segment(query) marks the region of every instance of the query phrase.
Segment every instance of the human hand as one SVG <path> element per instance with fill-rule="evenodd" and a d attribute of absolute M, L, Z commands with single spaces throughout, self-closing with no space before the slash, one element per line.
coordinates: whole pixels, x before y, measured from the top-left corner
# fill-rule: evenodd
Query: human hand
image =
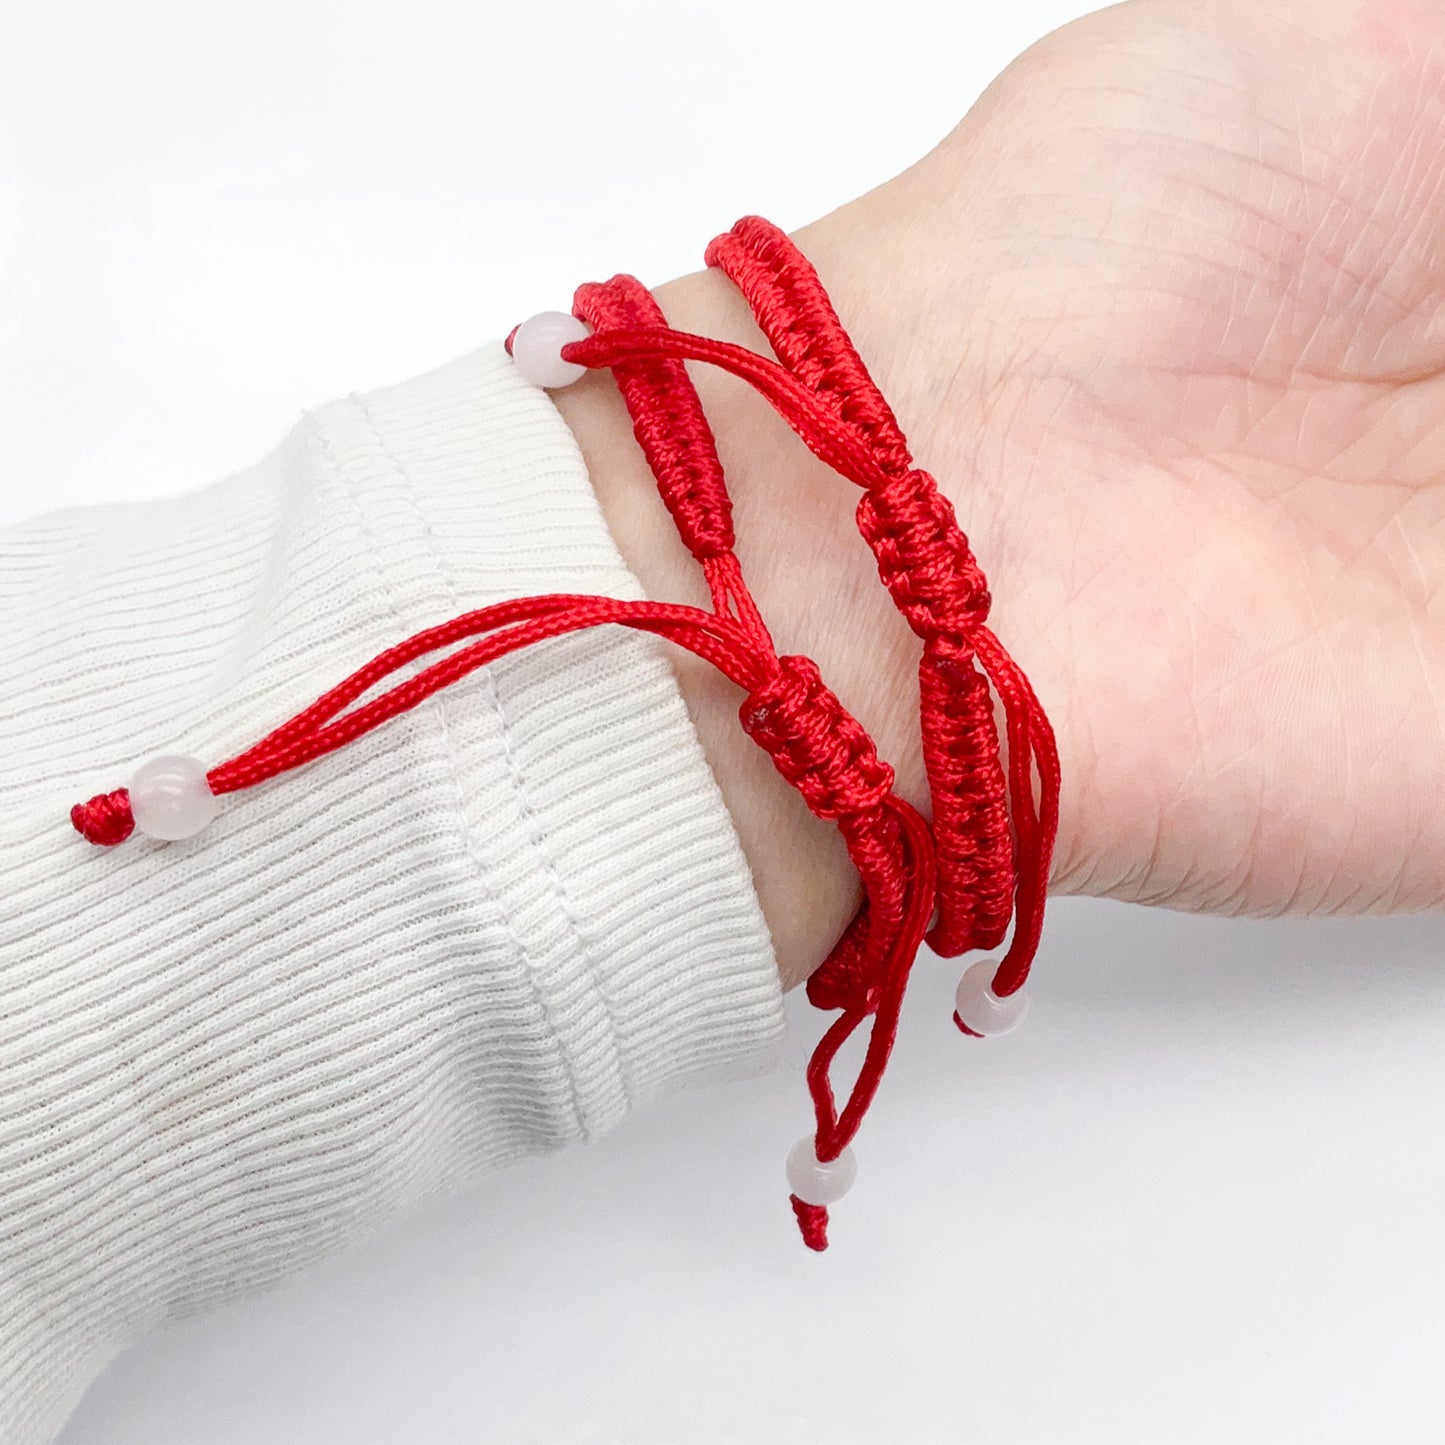
<path fill-rule="evenodd" d="M 1247 0 L 1197 7 L 1170 0 L 1135 0 L 1058 30 L 1013 63 L 940 147 L 899 177 L 797 234 L 925 466 L 950 495 L 993 588 L 993 626 L 1031 677 L 1057 729 L 1065 777 L 1054 889 L 1233 913 L 1418 909 L 1445 905 L 1445 304 L 1438 233 L 1445 228 L 1445 18 L 1432 1 L 1311 0 L 1269 9 Z M 851 489 L 812 459 L 751 392 L 698 370 L 738 506 L 741 557 L 782 648 L 809 652 L 898 766 L 904 795 L 925 799 L 916 734 L 916 644 L 893 613 L 853 526 Z M 752 858 L 787 977 L 797 979 L 821 958 L 853 902 L 842 857 L 738 735 L 725 684 L 684 663 L 684 687 Z M 656 595 L 698 595 L 639 462 L 619 452 L 618 405 L 591 379 L 565 402 L 624 550 Z M 700 274 L 657 291 L 674 324 L 766 347 L 727 281 Z"/>

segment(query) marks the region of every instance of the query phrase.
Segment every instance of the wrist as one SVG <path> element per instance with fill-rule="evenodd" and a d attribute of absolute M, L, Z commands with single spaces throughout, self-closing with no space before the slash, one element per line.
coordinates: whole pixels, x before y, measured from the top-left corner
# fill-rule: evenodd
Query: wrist
<path fill-rule="evenodd" d="M 780 652 L 801 652 L 816 660 L 829 684 L 868 730 L 896 772 L 898 793 L 928 813 L 918 730 L 918 644 L 877 579 L 875 564 L 855 524 L 856 491 L 811 454 L 754 389 L 712 367 L 690 367 L 728 478 L 743 569 Z M 678 650 L 672 657 L 683 697 L 733 818 L 770 926 L 784 983 L 800 983 L 821 961 L 858 906 L 859 884 L 835 829 L 814 818 L 738 726 L 739 691 L 709 666 Z M 581 446 L 602 508 L 625 559 L 653 598 L 708 605 L 701 572 L 676 536 L 611 375 L 596 373 L 553 396 Z M 867 197 L 799 232 L 796 239 L 818 270 L 867 365 L 895 405 L 906 432 L 927 434 L 910 397 L 935 406 L 936 384 L 907 374 L 918 367 L 918 330 L 899 323 L 907 297 L 880 295 L 871 277 L 890 274 L 885 254 L 899 243 L 895 217 L 875 225 L 879 209 Z M 670 325 L 771 353 L 744 300 L 723 274 L 704 270 L 655 289 Z M 988 497 L 974 496 L 971 510 L 992 511 Z M 899 336 L 915 338 L 900 354 Z"/>

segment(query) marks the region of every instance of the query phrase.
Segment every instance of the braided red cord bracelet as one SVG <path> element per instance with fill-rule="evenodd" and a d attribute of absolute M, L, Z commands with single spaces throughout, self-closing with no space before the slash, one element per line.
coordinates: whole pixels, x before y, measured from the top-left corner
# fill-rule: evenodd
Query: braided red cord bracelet
<path fill-rule="evenodd" d="M 983 575 L 949 505 L 928 473 L 914 468 L 905 436 L 841 324 L 814 268 L 785 234 L 761 216 L 747 216 L 708 245 L 705 261 L 728 275 L 742 292 L 780 361 L 859 436 L 875 458 L 882 481 L 851 477 L 866 489 L 857 511 L 859 529 L 874 552 L 882 580 L 923 646 L 919 677 L 923 756 L 930 789 L 939 878 L 938 917 L 926 940 L 943 957 L 999 944 L 1007 929 L 1017 892 L 1017 923 L 1011 947 L 991 985 L 1003 997 L 1021 988 L 1037 948 L 1057 814 L 1060 770 L 1052 730 L 1025 679 L 984 626 L 991 601 Z M 1010 728 L 1010 797 L 1019 838 L 1017 863 L 1011 855 L 1008 813 L 988 682 L 991 678 L 1004 697 Z M 1034 815 L 1030 760 L 1037 757 L 1041 781 L 1040 812 Z"/>
<path fill-rule="evenodd" d="M 216 816 L 219 795 L 247 788 L 337 749 L 489 661 L 546 638 L 608 622 L 646 631 L 693 651 L 744 689 L 740 722 L 816 815 L 836 823 L 863 884 L 864 905 L 808 988 L 813 1003 L 841 1011 L 816 1048 L 807 1073 L 817 1127 L 788 1157 L 793 1208 L 806 1243 L 826 1247 L 827 1206 L 850 1187 L 855 1168 L 849 1146 L 882 1079 L 914 956 L 937 908 L 931 939 L 948 952 L 999 942 L 1018 893 L 1013 945 L 1003 966 L 979 965 L 960 984 L 958 1023 L 969 1033 L 1002 1032 L 1022 1016 L 1021 986 L 1036 947 L 1057 810 L 1058 767 L 1047 719 L 1022 674 L 983 622 L 989 601 L 983 578 L 932 479 L 912 468 L 901 432 L 838 322 L 812 268 L 775 228 L 752 216 L 708 249 L 755 306 L 783 365 L 737 347 L 669 329 L 647 288 L 626 275 L 577 289 L 574 316 L 549 312 L 515 329 L 506 342 L 525 377 L 542 386 L 565 385 L 591 366 L 612 368 L 668 510 L 708 581 L 713 609 L 566 594 L 516 599 L 462 615 L 395 644 L 246 751 L 208 771 L 193 759 L 161 756 L 141 766 L 128 786 L 72 808 L 73 827 L 94 844 L 119 844 L 137 828 L 158 840 L 191 837 Z M 816 454 L 865 490 L 859 518 L 890 591 L 924 642 L 922 732 L 943 872 L 935 867 L 936 834 L 894 790 L 891 770 L 806 657 L 778 656 L 734 554 L 730 501 L 711 432 L 683 365 L 685 359 L 710 361 L 745 379 L 767 398 Z M 873 1019 L 863 1064 L 841 1110 L 829 1074 L 838 1048 L 866 1019 Z M 1007 717 L 1015 843 L 1006 849 L 1008 830 L 987 681 L 998 691 Z M 360 700 L 395 671 L 458 642 L 463 645 L 367 702 Z M 1039 763 L 1043 799 L 1034 812 L 1032 761 Z"/>

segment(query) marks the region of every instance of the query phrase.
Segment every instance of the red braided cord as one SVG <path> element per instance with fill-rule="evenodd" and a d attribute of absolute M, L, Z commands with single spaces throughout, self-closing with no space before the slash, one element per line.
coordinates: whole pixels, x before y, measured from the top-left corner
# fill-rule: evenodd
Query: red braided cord
<path fill-rule="evenodd" d="M 720 269 L 739 287 L 779 360 L 864 439 L 886 471 L 899 473 L 912 466 L 908 443 L 890 407 L 877 388 L 843 326 L 813 267 L 782 231 L 761 217 L 747 216 L 738 221 L 731 230 L 710 242 L 705 252 L 706 265 Z"/>
<path fill-rule="evenodd" d="M 930 786 L 939 869 L 939 918 L 927 941 L 945 957 L 999 943 L 1007 928 L 1016 887 L 1002 769 L 987 682 L 975 664 L 971 632 L 986 617 L 989 599 L 983 577 L 948 504 L 926 473 L 915 473 L 905 435 L 847 335 L 812 265 L 782 231 L 761 217 L 748 216 L 709 244 L 705 259 L 737 284 L 779 359 L 865 441 L 892 481 L 871 491 L 857 510 L 860 529 L 878 558 L 880 573 L 906 619 L 924 643 L 919 679 L 924 763 Z"/>
<path fill-rule="evenodd" d="M 1042 854 L 1019 857 L 1010 839 L 1004 782 L 987 682 L 975 663 L 971 632 L 986 616 L 989 600 L 984 580 L 950 507 L 926 473 L 913 472 L 906 438 L 843 327 L 814 269 L 785 233 L 762 217 L 748 216 L 708 245 L 705 259 L 737 283 L 779 359 L 864 440 L 892 481 L 870 491 L 858 511 L 860 529 L 877 556 L 881 575 L 905 617 L 924 643 L 919 676 L 924 764 L 929 781 L 939 865 L 939 917 L 927 940 L 936 951 L 949 957 L 974 947 L 991 948 L 1005 936 L 1016 890 L 1029 895 L 1036 885 L 1014 875 L 1020 864 L 1047 873 L 1052 836 L 1041 840 Z"/>
<path fill-rule="evenodd" d="M 661 495 L 688 550 L 704 565 L 712 558 L 732 555 L 735 543 L 730 498 L 714 438 L 696 393 L 687 380 L 683 363 L 667 357 L 638 357 L 621 362 L 612 371 L 633 423 L 634 434 L 656 478 Z M 649 290 L 631 276 L 619 275 L 604 283 L 585 283 L 574 292 L 574 313 L 597 330 L 665 326 L 665 318 Z"/>

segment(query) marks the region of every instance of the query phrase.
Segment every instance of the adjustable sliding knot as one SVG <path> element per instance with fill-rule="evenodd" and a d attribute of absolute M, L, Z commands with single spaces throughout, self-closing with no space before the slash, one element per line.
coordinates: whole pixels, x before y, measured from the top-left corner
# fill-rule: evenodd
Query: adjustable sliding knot
<path fill-rule="evenodd" d="M 869 735 L 823 682 L 816 664 L 803 655 L 778 656 L 778 671 L 747 698 L 739 710 L 743 729 L 769 754 L 782 777 L 800 792 L 812 812 L 821 819 L 837 819 L 878 810 L 893 787 L 894 771 L 878 755 Z"/>
<path fill-rule="evenodd" d="M 897 831 L 881 807 L 893 788 L 894 770 L 878 756 L 871 738 L 822 681 L 816 664 L 803 656 L 780 656 L 777 673 L 749 696 L 739 711 L 743 728 L 772 758 L 779 772 L 800 794 L 816 817 L 838 821 L 851 848 L 861 845 L 876 853 L 892 853 Z M 877 1006 L 879 957 L 868 947 L 869 911 L 867 905 L 808 982 L 808 997 L 817 1007 L 854 1009 L 870 1015 Z M 810 1229 L 799 1216 L 806 1236 Z"/>
<path fill-rule="evenodd" d="M 735 543 L 731 501 L 711 430 L 682 362 L 674 358 L 652 356 L 614 363 L 612 369 L 632 419 L 634 435 L 656 477 L 659 491 L 689 552 L 700 562 L 730 554 Z M 652 293 L 635 277 L 621 273 L 606 283 L 585 283 L 576 289 L 573 308 L 580 321 L 601 336 L 616 328 L 665 327 L 667 320 Z"/>
<path fill-rule="evenodd" d="M 700 448 L 696 451 L 680 452 L 676 465 L 664 474 L 662 491 L 684 544 L 699 563 L 731 553 L 735 543 L 730 499 L 719 483 L 715 461 Z M 679 445 L 678 438 L 684 435 L 684 418 L 668 418 L 674 447 Z M 641 444 L 646 445 L 645 428 L 640 422 L 635 430 Z"/>
<path fill-rule="evenodd" d="M 653 468 L 660 495 L 672 516 L 682 542 L 699 562 L 730 554 L 735 543 L 731 502 L 723 479 L 722 468 L 700 407 L 683 404 L 689 397 L 674 390 L 673 372 L 682 373 L 681 362 L 662 362 L 617 369 L 619 386 L 642 402 L 634 422 L 634 435 Z"/>
<path fill-rule="evenodd" d="M 916 469 L 888 477 L 886 482 L 865 492 L 856 509 L 859 529 L 876 555 L 880 577 L 916 634 L 925 640 L 940 638 L 961 641 L 986 621 L 991 602 L 986 580 L 958 524 L 951 504 L 939 491 L 932 475 Z"/>

